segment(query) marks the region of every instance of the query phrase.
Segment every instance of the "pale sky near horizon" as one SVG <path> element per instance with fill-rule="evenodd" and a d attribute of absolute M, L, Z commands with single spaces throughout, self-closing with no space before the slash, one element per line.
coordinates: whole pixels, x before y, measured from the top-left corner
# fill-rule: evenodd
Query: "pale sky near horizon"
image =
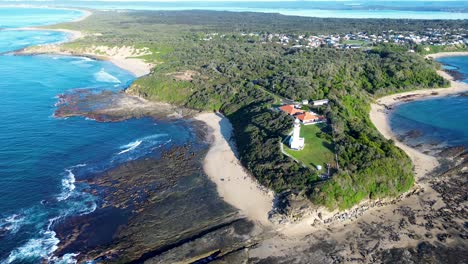
<path fill-rule="evenodd" d="M 83 1 L 112 1 L 117 2 L 115 1 L 122 2 L 202 2 L 200 1 L 207 2 L 352 2 L 386 2 L 389 0 L 330 0 L 274 0 L 80 0 Z M 468 0 L 430 0 L 429 2 L 439 2 L 450 1 L 455 2 L 459 1 L 462 2 Z M 405 2 L 423 2 L 426 0 L 392 0 L 398 2 L 398 1 Z"/>

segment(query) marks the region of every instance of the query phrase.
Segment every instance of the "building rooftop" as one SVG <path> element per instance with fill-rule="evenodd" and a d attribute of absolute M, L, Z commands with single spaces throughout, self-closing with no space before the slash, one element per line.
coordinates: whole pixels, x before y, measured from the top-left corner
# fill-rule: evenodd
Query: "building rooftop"
<path fill-rule="evenodd" d="M 290 115 L 295 115 L 300 113 L 304 113 L 304 110 L 298 109 L 293 106 L 295 105 L 284 105 L 280 107 L 279 108 L 279 109 L 289 114 Z"/>
<path fill-rule="evenodd" d="M 313 113 L 309 112 L 305 112 L 305 113 L 300 114 L 296 116 L 298 119 L 304 122 L 310 121 L 317 120 L 321 119 L 321 116 L 319 116 Z"/>

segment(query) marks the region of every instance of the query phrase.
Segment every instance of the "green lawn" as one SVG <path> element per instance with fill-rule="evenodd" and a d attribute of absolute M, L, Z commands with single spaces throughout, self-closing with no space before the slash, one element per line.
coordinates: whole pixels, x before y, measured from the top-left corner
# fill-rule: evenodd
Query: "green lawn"
<path fill-rule="evenodd" d="M 305 137 L 305 146 L 303 150 L 297 151 L 290 149 L 286 142 L 284 148 L 285 152 L 289 154 L 298 160 L 309 166 L 316 167 L 316 165 L 322 165 L 323 169 L 322 170 L 326 169 L 326 164 L 329 163 L 334 167 L 334 157 L 332 140 L 329 131 L 328 133 L 329 128 L 327 124 L 318 124 L 316 125 L 301 126 L 301 137 Z M 326 135 L 319 137 L 316 134 L 322 131 L 326 133 Z"/>

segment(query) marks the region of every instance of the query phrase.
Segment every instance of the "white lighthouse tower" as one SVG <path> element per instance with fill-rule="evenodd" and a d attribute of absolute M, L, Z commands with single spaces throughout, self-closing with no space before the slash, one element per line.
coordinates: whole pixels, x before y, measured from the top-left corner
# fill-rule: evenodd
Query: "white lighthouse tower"
<path fill-rule="evenodd" d="M 299 119 L 295 119 L 294 124 L 293 132 L 291 137 L 290 138 L 289 142 L 290 148 L 296 150 L 300 150 L 304 148 L 304 138 L 301 138 L 300 135 L 300 123 Z"/>

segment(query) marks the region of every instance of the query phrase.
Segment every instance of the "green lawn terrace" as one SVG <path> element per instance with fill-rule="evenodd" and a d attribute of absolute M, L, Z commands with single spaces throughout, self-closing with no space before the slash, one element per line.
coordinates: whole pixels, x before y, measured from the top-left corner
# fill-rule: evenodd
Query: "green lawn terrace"
<path fill-rule="evenodd" d="M 321 166 L 320 174 L 327 174 L 328 165 L 332 168 L 336 168 L 333 149 L 334 149 L 330 126 L 326 122 L 313 125 L 301 125 L 300 135 L 304 140 L 305 144 L 302 150 L 295 150 L 291 149 L 288 143 L 289 136 L 283 142 L 283 149 L 285 153 L 306 166 L 317 169 L 318 166 Z"/>

